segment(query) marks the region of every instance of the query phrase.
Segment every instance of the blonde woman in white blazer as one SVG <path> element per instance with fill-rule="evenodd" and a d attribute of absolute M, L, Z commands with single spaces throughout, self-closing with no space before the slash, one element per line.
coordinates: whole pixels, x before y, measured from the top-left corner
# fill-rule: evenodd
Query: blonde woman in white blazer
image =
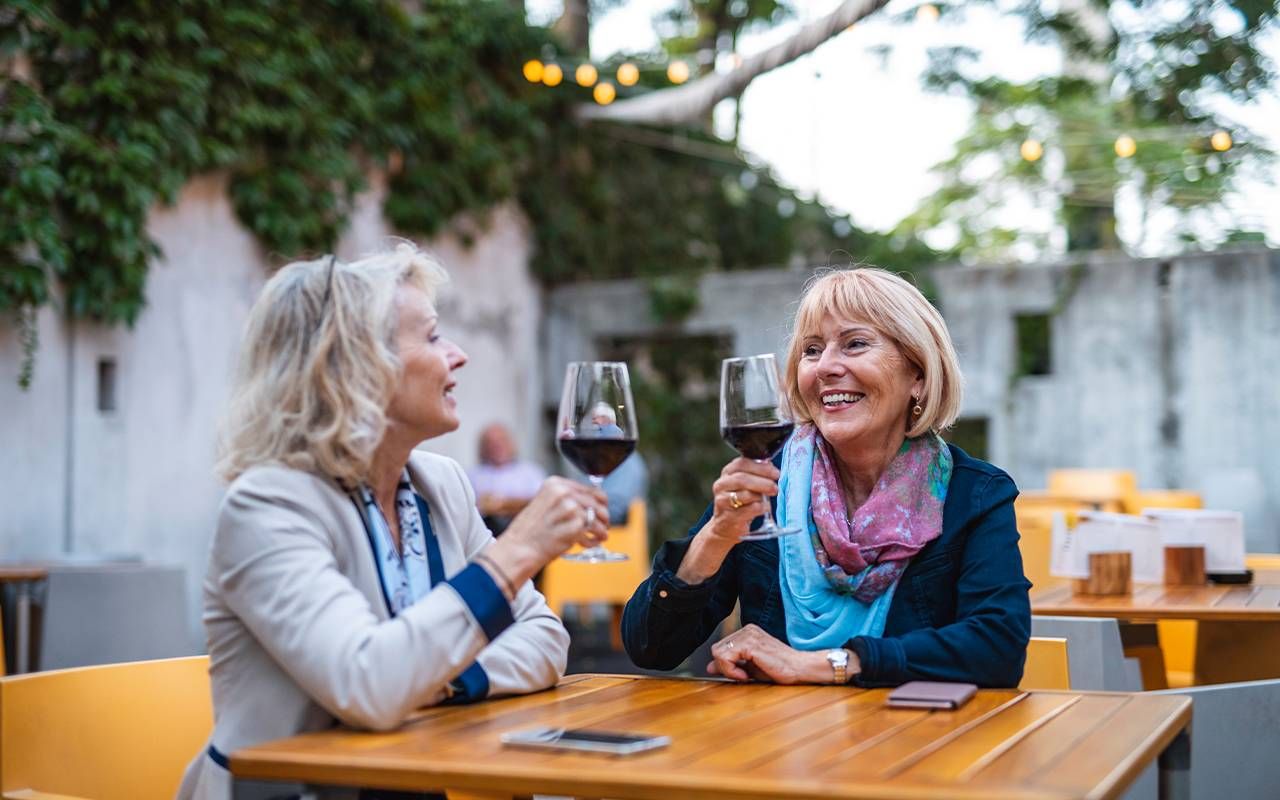
<path fill-rule="evenodd" d="M 469 482 L 455 461 L 414 450 L 419 443 L 458 428 L 454 373 L 467 362 L 461 348 L 439 335 L 434 292 L 445 277 L 439 265 L 406 242 L 385 253 L 345 265 L 333 258 L 287 265 L 268 282 L 250 315 L 238 379 L 224 433 L 220 470 L 231 482 L 221 507 L 203 591 L 215 717 L 212 739 L 187 770 L 178 797 L 226 800 L 232 792 L 225 755 L 247 745 L 340 724 L 375 730 L 393 729 L 418 707 L 538 690 L 555 684 L 565 669 L 569 635 L 529 580 L 538 569 L 573 545 L 603 541 L 608 510 L 603 492 L 561 478 L 550 478 L 498 541 L 481 523 Z"/>

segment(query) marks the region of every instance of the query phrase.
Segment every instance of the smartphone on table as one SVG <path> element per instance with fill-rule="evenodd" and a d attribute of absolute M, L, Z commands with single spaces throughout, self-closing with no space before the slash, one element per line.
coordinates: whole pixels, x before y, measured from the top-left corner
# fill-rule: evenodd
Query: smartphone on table
<path fill-rule="evenodd" d="M 670 744 L 670 737 L 586 729 L 573 729 L 546 727 L 539 727 L 522 731 L 506 733 L 499 738 L 502 743 L 509 746 L 543 749 L 582 751 L 618 755 L 627 755 L 664 747 Z"/>

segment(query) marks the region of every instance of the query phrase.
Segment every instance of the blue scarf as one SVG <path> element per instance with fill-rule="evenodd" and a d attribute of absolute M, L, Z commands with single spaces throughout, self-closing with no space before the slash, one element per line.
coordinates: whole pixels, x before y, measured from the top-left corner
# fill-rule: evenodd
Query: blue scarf
<path fill-rule="evenodd" d="M 849 593 L 838 591 L 825 573 L 814 548 L 814 541 L 819 538 L 811 510 L 813 471 L 816 443 L 815 436 L 792 436 L 784 449 L 777 514 L 779 526 L 800 526 L 805 533 L 779 537 L 779 578 L 786 621 L 786 633 L 791 646 L 804 652 L 843 647 L 851 639 L 858 636 L 877 637 L 882 635 L 897 584 L 896 580 L 870 602 L 863 602 Z"/>

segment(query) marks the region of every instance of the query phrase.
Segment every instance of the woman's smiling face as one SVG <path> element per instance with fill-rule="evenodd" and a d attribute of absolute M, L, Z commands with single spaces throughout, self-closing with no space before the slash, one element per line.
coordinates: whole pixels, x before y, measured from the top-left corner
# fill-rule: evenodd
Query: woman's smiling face
<path fill-rule="evenodd" d="M 919 370 L 906 358 L 893 340 L 865 322 L 829 315 L 821 320 L 819 328 L 803 338 L 797 370 L 797 389 L 821 435 L 834 447 L 880 447 L 904 434 L 912 398 L 921 394 L 923 383 Z"/>

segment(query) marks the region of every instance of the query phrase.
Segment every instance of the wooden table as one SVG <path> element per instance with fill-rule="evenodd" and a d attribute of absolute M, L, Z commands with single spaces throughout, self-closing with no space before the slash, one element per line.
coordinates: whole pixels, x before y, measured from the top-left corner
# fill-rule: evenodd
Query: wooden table
<path fill-rule="evenodd" d="M 14 669 L 15 674 L 28 672 L 30 668 L 31 605 L 36 586 L 48 578 L 48 568 L 42 565 L 22 564 L 0 564 L 0 583 L 15 583 L 15 623 L 16 629 L 14 633 L 15 648 Z M 3 663 L 0 661 L 0 674 L 3 674 Z"/>
<path fill-rule="evenodd" d="M 303 735 L 236 751 L 230 758 L 238 800 L 264 788 L 260 781 L 302 782 L 310 785 L 419 790 L 439 789 L 650 800 L 762 800 L 766 798 L 859 798 L 1054 799 L 1116 797 L 1159 757 L 1162 797 L 1188 797 L 1190 699 L 1173 695 L 984 690 L 959 711 L 886 709 L 886 691 L 824 686 L 784 686 L 626 676 L 574 675 L 547 692 L 472 705 L 428 709 L 393 733 L 373 734 L 338 729 Z M 499 734 L 540 725 L 583 727 L 671 735 L 671 747 L 625 758 L 504 748 Z"/>
<path fill-rule="evenodd" d="M 1248 585 L 1212 585 L 1189 587 L 1138 584 L 1130 595 L 1092 596 L 1075 594 L 1070 586 L 1056 586 L 1033 592 L 1031 598 L 1033 613 L 1043 615 L 1110 617 L 1128 621 L 1196 620 L 1196 685 L 1280 678 L 1280 584 L 1255 583 Z"/>

